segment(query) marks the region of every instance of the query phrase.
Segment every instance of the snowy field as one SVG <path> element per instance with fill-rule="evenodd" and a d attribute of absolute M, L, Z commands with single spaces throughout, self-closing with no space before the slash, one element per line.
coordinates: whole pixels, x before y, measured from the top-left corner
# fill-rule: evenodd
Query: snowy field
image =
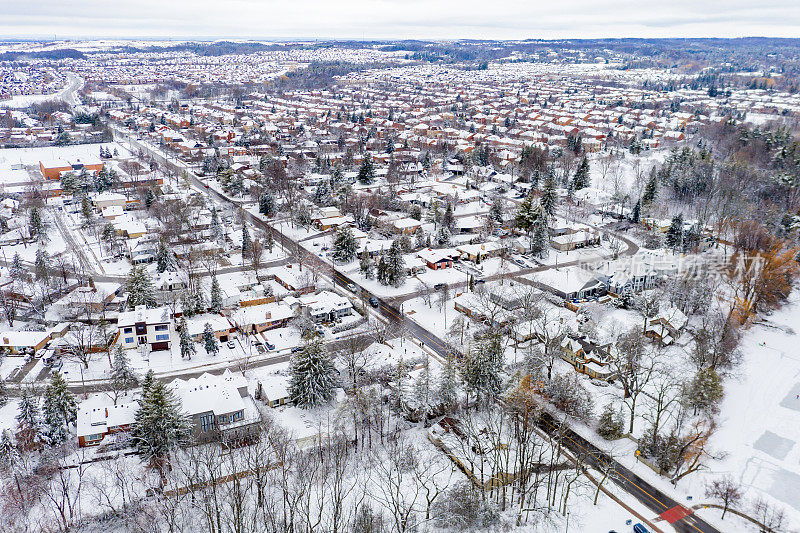
<path fill-rule="evenodd" d="M 797 348 L 800 325 L 800 291 L 795 290 L 789 304 L 746 332 L 742 340 L 743 363 L 738 370 L 738 376 L 727 380 L 719 418 L 719 427 L 711 442 L 714 448 L 728 452 L 728 456 L 722 461 L 711 463 L 711 471 L 704 475 L 708 478 L 730 474 L 745 487 L 747 498 L 766 496 L 784 507 L 793 526 L 800 526 L 800 353 Z"/>

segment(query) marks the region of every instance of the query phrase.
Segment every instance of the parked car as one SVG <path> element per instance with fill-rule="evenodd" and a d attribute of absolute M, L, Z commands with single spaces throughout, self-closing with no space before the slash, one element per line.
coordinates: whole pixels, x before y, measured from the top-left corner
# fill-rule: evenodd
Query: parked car
<path fill-rule="evenodd" d="M 485 284 L 485 279 L 474 279 L 473 283 L 477 286 L 477 285 L 481 285 Z"/>
<path fill-rule="evenodd" d="M 436 290 L 441 290 L 448 286 L 444 283 L 436 283 L 433 288 Z"/>
<path fill-rule="evenodd" d="M 233 341 L 232 340 L 227 342 L 227 347 L 230 349 L 234 349 L 235 347 L 235 345 Z"/>
<path fill-rule="evenodd" d="M 295 346 L 291 348 L 291 353 L 296 353 L 302 351 L 303 348 L 300 346 Z"/>
<path fill-rule="evenodd" d="M 275 345 L 268 342 L 266 342 L 266 346 L 269 351 L 274 351 L 276 347 L 275 346 Z"/>
<path fill-rule="evenodd" d="M 634 533 L 649 533 L 649 531 L 645 526 L 640 523 L 638 523 L 634 525 L 633 529 Z"/>
<path fill-rule="evenodd" d="M 50 353 L 46 353 L 43 357 L 43 365 L 46 367 L 51 367 L 57 362 L 61 360 L 60 356 L 55 354 L 51 351 Z"/>

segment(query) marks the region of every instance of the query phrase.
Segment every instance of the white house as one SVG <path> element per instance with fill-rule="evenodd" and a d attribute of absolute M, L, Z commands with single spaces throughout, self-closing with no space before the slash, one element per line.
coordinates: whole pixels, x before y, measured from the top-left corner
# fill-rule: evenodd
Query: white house
<path fill-rule="evenodd" d="M 119 344 L 123 347 L 128 349 L 143 346 L 147 346 L 150 351 L 168 350 L 171 348 L 172 336 L 174 332 L 173 323 L 168 306 L 149 309 L 143 306 L 139 306 L 134 310 L 119 313 L 117 324 L 119 332 Z"/>

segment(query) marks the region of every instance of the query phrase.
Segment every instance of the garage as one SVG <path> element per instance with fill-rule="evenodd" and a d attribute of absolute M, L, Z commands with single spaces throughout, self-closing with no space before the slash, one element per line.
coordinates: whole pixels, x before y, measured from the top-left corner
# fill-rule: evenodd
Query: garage
<path fill-rule="evenodd" d="M 158 351 L 169 350 L 169 343 L 167 342 L 156 342 L 151 344 L 151 351 Z"/>

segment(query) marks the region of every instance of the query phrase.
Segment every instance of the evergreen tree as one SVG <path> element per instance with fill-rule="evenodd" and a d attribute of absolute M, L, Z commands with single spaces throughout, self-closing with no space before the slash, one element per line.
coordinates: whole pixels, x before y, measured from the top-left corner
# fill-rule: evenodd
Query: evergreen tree
<path fill-rule="evenodd" d="M 10 275 L 13 280 L 18 281 L 24 281 L 28 276 L 27 272 L 24 267 L 20 256 L 18 252 L 15 252 L 12 260 L 12 264 L 10 268 Z"/>
<path fill-rule="evenodd" d="M 115 351 L 111 367 L 111 381 L 117 391 L 127 392 L 138 385 L 138 379 L 135 373 L 130 366 L 125 349 L 119 346 Z"/>
<path fill-rule="evenodd" d="M 365 155 L 364 159 L 359 169 L 358 174 L 358 180 L 361 184 L 366 185 L 370 185 L 374 182 L 375 178 L 375 173 L 372 161 L 370 155 Z"/>
<path fill-rule="evenodd" d="M 216 208 L 212 206 L 211 215 L 210 227 L 212 236 L 214 240 L 219 241 L 223 238 L 224 232 L 219 220 L 219 216 Z"/>
<path fill-rule="evenodd" d="M 489 217 L 499 223 L 503 223 L 503 217 L 502 206 L 499 200 L 495 200 L 492 204 L 489 213 Z"/>
<path fill-rule="evenodd" d="M 711 368 L 704 368 L 698 370 L 696 374 L 684 392 L 685 403 L 694 409 L 696 415 L 699 410 L 708 414 L 715 414 L 718 410 L 718 402 L 722 397 L 724 392 L 720 378 L 716 371 Z"/>
<path fill-rule="evenodd" d="M 615 440 L 623 436 L 624 432 L 624 422 L 621 413 L 613 408 L 613 407 L 609 402 L 605 407 L 601 415 L 597 432 L 600 436 L 607 440 Z"/>
<path fill-rule="evenodd" d="M 442 216 L 441 221 L 442 227 L 452 230 L 455 223 L 455 221 L 452 204 L 448 201 L 446 205 L 444 213 Z"/>
<path fill-rule="evenodd" d="M 527 234 L 531 233 L 538 217 L 539 219 L 539 213 L 533 203 L 533 198 L 530 194 L 518 207 L 515 217 L 515 223 L 518 228 Z"/>
<path fill-rule="evenodd" d="M 94 183 L 94 187 L 97 192 L 103 192 L 108 190 L 112 187 L 113 183 L 111 176 L 104 164 L 103 167 L 96 173 Z"/>
<path fill-rule="evenodd" d="M 43 219 L 40 211 L 37 206 L 32 206 L 29 211 L 28 229 L 31 237 L 38 241 L 43 242 L 47 242 L 47 226 Z"/>
<path fill-rule="evenodd" d="M 700 242 L 702 237 L 701 234 L 699 224 L 693 224 L 688 230 L 684 232 L 682 247 L 682 251 L 685 253 L 689 252 L 700 246 Z"/>
<path fill-rule="evenodd" d="M 128 294 L 127 305 L 128 309 L 135 309 L 138 305 L 143 305 L 149 308 L 156 307 L 156 300 L 152 283 L 148 274 L 144 267 L 137 266 L 133 266 L 129 274 L 126 286 L 126 290 Z"/>
<path fill-rule="evenodd" d="M 271 217 L 275 215 L 276 211 L 276 206 L 274 198 L 270 193 L 266 192 L 259 197 L 259 213 L 266 216 Z"/>
<path fill-rule="evenodd" d="M 641 201 L 637 201 L 637 202 L 634 206 L 631 219 L 634 224 L 638 224 L 640 222 L 641 212 Z"/>
<path fill-rule="evenodd" d="M 203 333 L 203 343 L 206 351 L 209 355 L 216 356 L 219 350 L 219 346 L 212 327 L 210 323 L 205 323 Z"/>
<path fill-rule="evenodd" d="M 131 429 L 131 439 L 137 453 L 146 460 L 159 466 L 166 459 L 171 451 L 188 440 L 189 434 L 189 424 L 181 412 L 179 402 L 174 396 L 173 392 L 162 382 L 154 379 L 150 376 L 147 387 L 143 389 L 139 405 Z"/>
<path fill-rule="evenodd" d="M 151 388 L 155 380 L 154 373 L 151 368 L 145 375 L 144 379 L 142 381 L 141 387 L 142 391 L 141 392 L 141 396 L 144 397 L 148 392 Z"/>
<path fill-rule="evenodd" d="M 81 202 L 81 213 L 83 220 L 83 227 L 91 227 L 94 222 L 94 213 L 92 208 L 92 204 L 88 197 L 84 196 Z"/>
<path fill-rule="evenodd" d="M 377 275 L 377 279 L 381 284 L 385 285 L 389 285 L 388 276 L 388 266 L 384 255 L 381 255 L 378 262 L 376 270 Z"/>
<path fill-rule="evenodd" d="M 263 240 L 264 246 L 270 254 L 273 252 L 274 243 L 274 239 L 272 233 L 268 230 L 265 235 Z"/>
<path fill-rule="evenodd" d="M 162 273 L 166 271 L 170 266 L 171 262 L 171 251 L 168 247 L 164 239 L 160 239 L 158 249 L 156 255 L 157 268 L 157 272 Z"/>
<path fill-rule="evenodd" d="M 374 267 L 373 262 L 370 257 L 366 249 L 362 251 L 359 265 L 361 273 L 365 276 L 366 279 L 372 279 L 374 276 Z"/>
<path fill-rule="evenodd" d="M 503 360 L 503 351 L 501 334 L 492 331 L 482 339 L 478 347 L 470 347 L 462 367 L 462 378 L 468 389 L 477 394 L 489 396 L 499 393 L 502 384 L 501 375 Z"/>
<path fill-rule="evenodd" d="M 549 232 L 546 220 L 544 216 L 538 216 L 534 224 L 533 231 L 531 237 L 530 246 L 532 254 L 540 258 L 545 256 L 548 249 L 549 239 Z"/>
<path fill-rule="evenodd" d="M 402 250 L 397 240 L 394 240 L 387 253 L 387 284 L 397 287 L 401 286 L 405 282 L 406 274 Z"/>
<path fill-rule="evenodd" d="M 541 207 L 543 211 L 547 216 L 548 220 L 554 218 L 558 198 L 556 190 L 556 183 L 551 169 L 551 171 L 546 179 L 540 202 Z"/>
<path fill-rule="evenodd" d="M 332 255 L 334 260 L 340 263 L 347 263 L 351 261 L 356 257 L 358 245 L 350 227 L 344 224 L 337 232 L 332 245 Z"/>
<path fill-rule="evenodd" d="M 584 188 L 589 187 L 590 184 L 589 167 L 587 158 L 584 156 L 576 172 L 572 181 L 572 190 L 580 190 Z"/>
<path fill-rule="evenodd" d="M 242 235 L 242 256 L 247 257 L 250 253 L 252 247 L 252 243 L 248 228 L 246 222 L 243 224 Z"/>
<path fill-rule="evenodd" d="M 220 286 L 218 281 L 216 275 L 212 275 L 212 279 L 210 293 L 210 310 L 213 312 L 219 312 L 222 308 L 222 295 Z"/>
<path fill-rule="evenodd" d="M 436 389 L 432 386 L 429 368 L 429 362 L 426 360 L 421 371 L 414 382 L 413 397 L 417 405 L 417 412 L 421 419 L 426 420 L 430 414 L 434 413 L 439 404 Z"/>
<path fill-rule="evenodd" d="M 185 359 L 191 360 L 191 356 L 197 351 L 191 338 L 185 318 L 182 318 L 180 324 L 180 333 L 179 340 L 181 356 Z"/>
<path fill-rule="evenodd" d="M 51 445 L 59 444 L 67 440 L 69 433 L 68 426 L 76 422 L 77 414 L 77 404 L 75 398 L 69 391 L 61 374 L 56 371 L 51 374 L 50 382 L 44 392 L 44 396 L 42 412 L 43 424 L 43 433 L 46 441 Z"/>
<path fill-rule="evenodd" d="M 430 203 L 426 217 L 426 221 L 431 222 L 435 224 L 439 223 L 441 219 L 441 213 L 438 200 L 434 200 Z"/>
<path fill-rule="evenodd" d="M 437 232 L 436 236 L 436 240 L 439 246 L 445 246 L 449 244 L 451 236 L 450 231 L 446 227 L 442 226 Z"/>
<path fill-rule="evenodd" d="M 19 430 L 17 437 L 25 447 L 29 448 L 35 445 L 39 440 L 39 436 L 41 428 L 40 413 L 39 407 L 37 399 L 33 397 L 28 389 L 23 388 L 21 392 L 21 396 L 16 417 Z"/>
<path fill-rule="evenodd" d="M 39 248 L 37 250 L 34 265 L 35 278 L 40 281 L 45 280 L 49 280 L 50 276 L 50 259 L 46 250 Z"/>
<path fill-rule="evenodd" d="M 448 352 L 444 365 L 442 369 L 437 393 L 439 401 L 447 408 L 451 409 L 457 404 L 458 380 L 454 356 Z"/>
<path fill-rule="evenodd" d="M 674 250 L 681 250 L 683 246 L 684 236 L 684 232 L 683 227 L 684 225 L 682 213 L 674 216 L 666 234 L 665 244 Z"/>
<path fill-rule="evenodd" d="M 647 207 L 651 205 L 655 200 L 657 193 L 657 182 L 655 173 L 651 173 L 651 175 L 647 183 L 641 199 L 642 206 Z"/>
<path fill-rule="evenodd" d="M 319 339 L 315 339 L 306 343 L 301 352 L 292 357 L 290 367 L 291 375 L 289 389 L 290 396 L 296 405 L 304 409 L 311 408 L 330 401 L 333 397 L 334 389 L 337 385 L 336 371 L 332 362 L 326 353 L 323 345 Z"/>
<path fill-rule="evenodd" d="M 19 465 L 21 460 L 21 456 L 10 435 L 10 431 L 3 431 L 0 437 L 0 471 L 7 472 L 13 469 Z"/>

